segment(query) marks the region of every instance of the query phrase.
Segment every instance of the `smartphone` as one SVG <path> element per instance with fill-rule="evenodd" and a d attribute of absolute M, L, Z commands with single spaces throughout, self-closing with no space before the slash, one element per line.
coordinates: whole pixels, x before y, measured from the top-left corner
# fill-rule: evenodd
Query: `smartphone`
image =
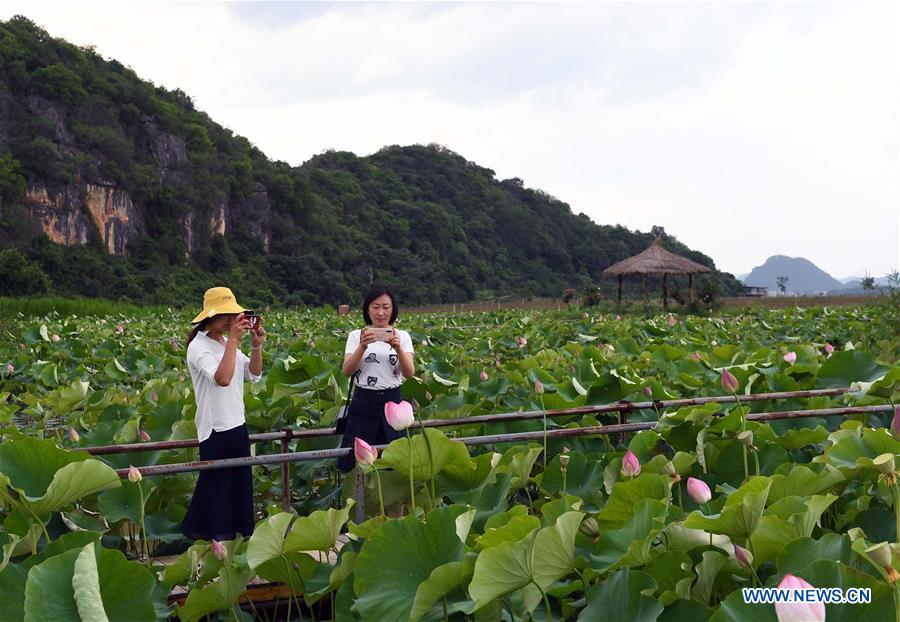
<path fill-rule="evenodd" d="M 376 341 L 389 342 L 394 334 L 394 328 L 367 328 L 367 332 L 373 335 Z"/>
<path fill-rule="evenodd" d="M 258 329 L 260 324 L 260 316 L 251 311 L 245 311 L 244 316 L 249 320 L 250 324 L 249 329 L 254 330 Z"/>

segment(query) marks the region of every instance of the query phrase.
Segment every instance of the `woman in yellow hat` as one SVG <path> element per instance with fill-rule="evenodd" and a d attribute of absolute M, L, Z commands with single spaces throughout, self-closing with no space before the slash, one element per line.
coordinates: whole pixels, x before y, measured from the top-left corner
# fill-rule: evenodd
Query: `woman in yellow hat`
<path fill-rule="evenodd" d="M 246 309 L 239 305 L 230 289 L 221 286 L 205 291 L 203 311 L 192 321 L 195 325 L 188 339 L 187 362 L 194 388 L 197 408 L 195 417 L 201 460 L 209 460 L 250 456 L 250 448 L 244 413 L 244 381 L 259 382 L 262 371 L 262 349 L 266 334 L 257 316 L 254 327 Z M 201 471 L 188 511 L 182 524 L 182 533 L 190 539 L 221 540 L 234 539 L 238 533 L 248 536 L 253 532 L 253 496 L 251 466 Z M 251 334 L 251 356 L 246 356 L 238 347 L 248 330 Z"/>

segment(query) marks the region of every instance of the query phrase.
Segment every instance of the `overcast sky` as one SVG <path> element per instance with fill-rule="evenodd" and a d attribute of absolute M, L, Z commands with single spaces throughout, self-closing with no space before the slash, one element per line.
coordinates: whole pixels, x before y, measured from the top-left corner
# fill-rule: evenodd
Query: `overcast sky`
<path fill-rule="evenodd" d="M 869 273 L 879 276 L 900 265 L 900 181 L 898 177 L 898 14 L 896 2 L 541 3 L 333 4 L 299 3 L 43 3 L 0 3 L 2 19 L 21 13 L 60 37 L 131 66 L 145 80 L 187 92 L 212 118 L 249 139 L 272 158 L 298 165 L 326 149 L 348 150 L 365 156 L 388 144 L 439 143 L 496 172 L 499 178 L 520 177 L 528 187 L 543 189 L 601 224 L 619 224 L 644 231 L 657 224 L 734 274 L 748 272 L 774 254 L 806 257 L 837 278 Z"/>

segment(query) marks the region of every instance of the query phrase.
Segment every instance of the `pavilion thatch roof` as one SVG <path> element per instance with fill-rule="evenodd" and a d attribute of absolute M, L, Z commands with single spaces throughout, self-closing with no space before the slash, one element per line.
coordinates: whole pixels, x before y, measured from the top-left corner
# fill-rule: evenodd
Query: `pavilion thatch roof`
<path fill-rule="evenodd" d="M 647 249 L 640 253 L 617 263 L 604 270 L 604 275 L 617 276 L 631 274 L 692 274 L 710 272 L 709 268 L 698 263 L 670 252 L 661 247 L 657 238 Z"/>

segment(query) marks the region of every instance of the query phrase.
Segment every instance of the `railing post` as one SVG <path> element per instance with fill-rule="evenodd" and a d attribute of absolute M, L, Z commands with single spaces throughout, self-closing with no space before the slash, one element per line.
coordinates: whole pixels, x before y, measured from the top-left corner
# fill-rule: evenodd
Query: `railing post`
<path fill-rule="evenodd" d="M 282 492 L 282 509 L 288 513 L 291 509 L 291 493 L 290 470 L 290 463 L 284 462 L 281 466 Z M 289 444 L 292 438 L 292 427 L 286 426 L 282 428 L 283 436 L 281 440 L 281 453 L 290 453 Z"/>

